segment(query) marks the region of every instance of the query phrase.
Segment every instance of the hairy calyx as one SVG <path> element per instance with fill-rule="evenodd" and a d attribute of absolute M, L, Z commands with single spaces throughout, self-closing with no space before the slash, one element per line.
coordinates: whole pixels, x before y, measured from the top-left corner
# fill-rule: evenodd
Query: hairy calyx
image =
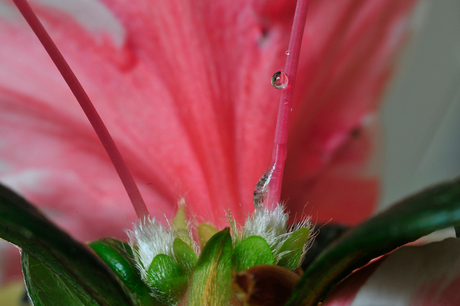
<path fill-rule="evenodd" d="M 296 272 L 311 241 L 311 224 L 308 218 L 293 226 L 288 226 L 289 216 L 282 205 L 277 205 L 273 210 L 261 207 L 256 208 L 252 216 L 248 218 L 242 227 L 237 225 L 233 219 L 229 217 L 229 227 L 215 234 L 200 247 L 196 241 L 203 237 L 194 237 L 193 233 L 200 233 L 192 223 L 179 225 L 177 221 L 165 227 L 152 218 L 146 218 L 137 222 L 128 234 L 136 263 L 143 281 L 149 286 L 152 295 L 159 301 L 168 305 L 198 305 L 202 303 L 212 305 L 238 305 L 243 302 L 248 305 L 256 305 L 248 302 L 254 299 L 259 301 L 261 297 L 253 297 L 267 286 L 272 286 L 281 279 L 298 279 Z M 271 275 L 273 279 L 259 282 L 259 275 Z M 178 217 L 182 216 L 184 207 L 180 206 Z M 286 284 L 295 284 L 296 280 Z"/>

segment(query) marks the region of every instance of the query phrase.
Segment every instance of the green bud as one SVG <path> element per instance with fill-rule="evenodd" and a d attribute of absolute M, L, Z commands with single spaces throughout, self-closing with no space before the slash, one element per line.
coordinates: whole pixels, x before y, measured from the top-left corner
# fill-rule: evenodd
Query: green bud
<path fill-rule="evenodd" d="M 202 223 L 198 225 L 198 234 L 201 248 L 203 248 L 211 237 L 212 237 L 217 233 L 218 233 L 217 229 L 216 229 L 211 225 L 206 223 Z"/>
<path fill-rule="evenodd" d="M 305 243 L 307 242 L 309 235 L 309 228 L 301 228 L 296 231 L 286 240 L 282 246 L 279 251 L 280 254 L 285 253 L 281 258 L 277 264 L 278 265 L 290 269 L 294 270 L 299 266 L 302 254 L 303 254 Z"/>
<path fill-rule="evenodd" d="M 259 236 L 251 236 L 241 241 L 233 251 L 232 260 L 233 268 L 238 272 L 248 269 L 255 266 L 264 264 L 269 265 L 273 265 L 274 261 L 274 257 L 270 248 L 268 244 L 265 239 Z"/>
<path fill-rule="evenodd" d="M 231 267 L 232 247 L 232 242 L 228 227 L 222 231 L 217 233 L 208 240 L 204 248 L 193 272 L 185 299 L 182 305 L 195 306 L 209 305 L 218 306 L 225 306 L 229 305 L 229 301 L 232 293 L 231 285 L 232 275 Z"/>
<path fill-rule="evenodd" d="M 180 264 L 176 262 L 173 258 L 165 254 L 160 254 L 155 256 L 148 270 L 148 281 L 153 291 L 154 296 L 161 301 L 167 304 L 171 304 L 176 305 L 182 298 L 187 288 L 189 277 L 182 268 Z"/>
<path fill-rule="evenodd" d="M 192 241 L 189 235 L 187 223 L 186 205 L 184 199 L 181 199 L 178 204 L 178 208 L 175 218 L 174 216 L 173 224 L 177 232 L 177 236 L 187 243 L 190 244 Z"/>
<path fill-rule="evenodd" d="M 197 262 L 197 256 L 191 246 L 190 246 L 182 240 L 180 238 L 176 238 L 174 241 L 173 248 L 176 259 L 181 266 L 182 269 L 188 274 L 192 271 L 195 266 Z"/>

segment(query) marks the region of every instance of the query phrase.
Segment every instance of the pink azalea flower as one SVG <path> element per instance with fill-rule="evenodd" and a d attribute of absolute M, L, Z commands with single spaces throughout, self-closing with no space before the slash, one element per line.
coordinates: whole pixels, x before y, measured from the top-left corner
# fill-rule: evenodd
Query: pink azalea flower
<path fill-rule="evenodd" d="M 208 220 L 221 227 L 228 209 L 240 223 L 253 210 L 252 193 L 255 185 L 270 161 L 279 92 L 268 83 L 272 73 L 283 68 L 295 1 L 159 1 L 155 3 L 140 0 L 133 2 L 104 0 L 100 3 L 88 3 L 86 9 L 98 8 L 113 21 L 109 27 L 95 30 L 68 12 L 52 7 L 36 4 L 35 9 L 92 99 L 113 136 L 135 177 L 152 215 L 173 217 L 179 197 L 185 196 L 190 212 L 200 221 Z M 293 217 L 309 213 L 323 221 L 358 223 L 372 212 L 378 196 L 378 170 L 374 159 L 376 127 L 372 122 L 397 52 L 408 32 L 407 19 L 416 1 L 311 1 L 299 69 L 289 147 L 282 197 Z M 135 220 L 135 215 L 110 162 L 68 89 L 23 19 L 13 15 L 0 20 L 2 41 L 8 42 L 0 46 L 0 180 L 38 205 L 61 226 L 83 241 L 105 236 L 125 237 L 122 231 Z"/>

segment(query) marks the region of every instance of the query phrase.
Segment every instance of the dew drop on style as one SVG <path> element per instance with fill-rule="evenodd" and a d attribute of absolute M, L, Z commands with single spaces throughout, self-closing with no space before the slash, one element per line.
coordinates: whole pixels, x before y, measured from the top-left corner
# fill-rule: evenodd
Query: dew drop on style
<path fill-rule="evenodd" d="M 289 81 L 288 77 L 286 73 L 282 71 L 277 71 L 272 77 L 271 82 L 273 86 L 277 89 L 283 89 L 287 87 Z"/>

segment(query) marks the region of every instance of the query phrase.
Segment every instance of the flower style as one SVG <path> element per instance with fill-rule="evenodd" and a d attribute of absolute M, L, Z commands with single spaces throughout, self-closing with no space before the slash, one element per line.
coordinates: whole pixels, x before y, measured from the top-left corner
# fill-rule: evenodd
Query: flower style
<path fill-rule="evenodd" d="M 166 1 L 152 5 L 143 1 L 127 6 L 121 1 L 104 1 L 103 6 L 97 6 L 112 20 L 110 31 L 94 32 L 58 9 L 37 5 L 36 9 L 97 106 L 127 160 L 154 215 L 164 215 L 170 220 L 174 214 L 178 196 L 185 195 L 190 213 L 199 221 L 207 220 L 222 229 L 226 221 L 224 214 L 228 209 L 239 224 L 254 210 L 251 198 L 253 187 L 268 165 L 276 115 L 276 90 L 260 80 L 282 67 L 294 2 L 189 3 Z M 373 160 L 375 126 L 372 120 L 397 51 L 407 34 L 407 17 L 416 2 L 348 1 L 334 4 L 312 0 L 304 38 L 303 59 L 299 67 L 299 90 L 295 100 L 283 194 L 294 220 L 300 219 L 307 210 L 324 222 L 329 219 L 354 224 L 371 213 L 378 191 L 375 164 Z M 0 72 L 2 118 L 0 129 L 13 132 L 3 134 L 0 155 L 5 166 L 0 179 L 40 205 L 62 226 L 86 240 L 105 235 L 118 235 L 134 217 L 101 149 L 76 107 L 62 102 L 71 99 L 57 76 L 48 75 L 48 62 L 36 46 L 21 48 L 33 37 L 20 21 L 1 20 L 11 44 L 1 48 L 0 57 L 6 66 Z"/>

